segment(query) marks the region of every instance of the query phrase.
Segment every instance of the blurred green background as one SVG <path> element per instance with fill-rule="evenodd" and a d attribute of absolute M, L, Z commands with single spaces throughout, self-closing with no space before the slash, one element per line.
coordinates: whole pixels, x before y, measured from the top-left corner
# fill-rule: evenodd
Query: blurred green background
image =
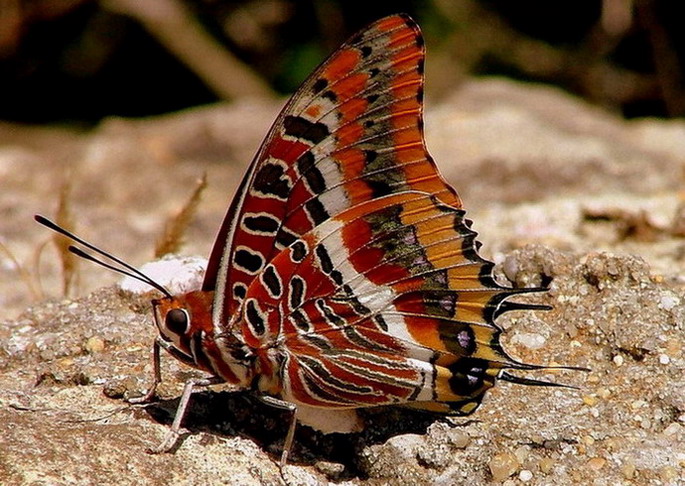
<path fill-rule="evenodd" d="M 553 84 L 626 117 L 676 117 L 685 114 L 685 94 L 682 81 L 685 32 L 678 2 L 663 0 L 432 0 L 359 1 L 355 0 L 0 0 L 0 119 L 19 122 L 91 125 L 108 116 L 139 117 L 169 112 L 206 103 L 252 95 L 286 94 L 294 91 L 309 72 L 354 31 L 383 16 L 398 12 L 410 13 L 423 27 L 428 47 L 427 71 L 429 96 L 438 99 L 457 89 L 461 81 L 472 75 L 495 75 Z"/>

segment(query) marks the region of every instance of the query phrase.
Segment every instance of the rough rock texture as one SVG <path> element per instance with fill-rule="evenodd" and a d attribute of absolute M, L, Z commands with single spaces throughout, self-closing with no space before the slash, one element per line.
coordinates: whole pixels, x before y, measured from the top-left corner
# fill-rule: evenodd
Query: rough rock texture
<path fill-rule="evenodd" d="M 546 484 L 685 484 L 685 343 L 683 273 L 685 262 L 682 198 L 685 123 L 650 120 L 626 123 L 551 89 L 494 80 L 469 83 L 451 98 L 428 108 L 426 128 L 429 147 L 446 176 L 459 191 L 484 245 L 481 253 L 497 262 L 500 279 L 526 286 L 552 280 L 550 293 L 525 299 L 555 306 L 551 312 L 512 312 L 499 319 L 508 351 L 527 362 L 589 367 L 591 372 L 547 371 L 534 377 L 574 385 L 577 389 L 498 384 L 475 414 L 465 419 L 441 419 L 396 408 L 364 412 L 368 427 L 360 434 L 326 436 L 300 426 L 286 478 L 290 484 Z M 49 235 L 32 221 L 33 213 L 53 214 L 62 179 L 72 178 L 71 206 L 80 233 L 138 266 L 148 260 L 165 217 L 183 204 L 202 171 L 208 171 L 210 186 L 188 235 L 184 254 L 207 254 L 232 192 L 278 107 L 243 104 L 199 109 L 162 118 L 138 121 L 109 120 L 89 135 L 14 126 L 0 126 L 0 240 L 31 275 L 41 275 L 45 296 L 32 297 L 14 263 L 0 252 L 0 408 L 0 484 L 50 485 L 55 484 L 285 484 L 275 462 L 286 431 L 286 417 L 249 397 L 218 387 L 195 395 L 183 438 L 172 454 L 152 455 L 145 452 L 164 438 L 189 370 L 163 356 L 162 400 L 147 406 L 129 406 L 123 398 L 143 392 L 151 377 L 149 347 L 155 334 L 144 301 L 111 287 L 114 275 L 82 263 L 80 298 L 59 298 L 60 275 L 53 248 L 45 248 L 38 268 L 32 256 Z"/>

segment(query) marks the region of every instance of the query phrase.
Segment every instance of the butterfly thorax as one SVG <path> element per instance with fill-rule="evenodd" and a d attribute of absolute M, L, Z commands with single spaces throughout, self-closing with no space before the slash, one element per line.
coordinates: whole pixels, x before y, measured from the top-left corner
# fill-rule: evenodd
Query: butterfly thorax
<path fill-rule="evenodd" d="M 177 358 L 186 364 L 219 377 L 231 384 L 236 385 L 240 388 L 250 388 L 255 375 L 255 364 L 256 356 L 239 335 L 227 329 L 214 327 L 212 316 L 213 291 L 194 291 L 182 295 L 153 301 L 156 322 L 160 336 L 165 344 L 164 348 Z"/>
<path fill-rule="evenodd" d="M 281 327 L 282 313 L 274 299 L 262 295 L 260 299 L 249 296 L 241 305 L 239 310 L 226 326 L 227 330 L 222 333 L 220 346 L 226 349 L 232 348 L 233 354 L 240 353 L 239 349 L 244 350 L 250 362 L 253 380 L 251 388 L 272 396 L 280 396 L 282 389 L 282 380 L 283 364 L 287 354 L 282 344 Z M 251 289 L 262 287 L 258 279 L 256 283 Z"/>

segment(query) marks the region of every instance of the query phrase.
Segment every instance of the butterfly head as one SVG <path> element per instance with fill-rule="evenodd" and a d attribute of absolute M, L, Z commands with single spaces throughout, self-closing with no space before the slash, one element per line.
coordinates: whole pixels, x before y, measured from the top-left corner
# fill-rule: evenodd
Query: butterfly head
<path fill-rule="evenodd" d="M 231 333 L 225 332 L 215 333 L 211 311 L 214 292 L 194 291 L 182 295 L 152 300 L 155 321 L 164 348 L 176 358 L 189 365 L 207 372 L 220 376 L 228 383 L 247 388 L 250 384 L 254 375 L 255 356 L 240 338 Z"/>
<path fill-rule="evenodd" d="M 167 297 L 153 300 L 154 318 L 160 337 L 167 344 L 166 349 L 173 348 L 172 354 L 180 353 L 185 357 L 184 361 L 190 361 L 198 368 L 205 369 L 202 349 L 207 340 L 211 339 L 213 335 L 211 313 L 212 292 L 193 291 L 184 295 Z"/>

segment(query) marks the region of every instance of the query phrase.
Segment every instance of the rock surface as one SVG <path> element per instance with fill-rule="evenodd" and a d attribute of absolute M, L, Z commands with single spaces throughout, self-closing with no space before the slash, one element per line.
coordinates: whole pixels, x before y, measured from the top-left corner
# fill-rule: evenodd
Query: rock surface
<path fill-rule="evenodd" d="M 681 214 L 685 123 L 654 120 L 625 122 L 548 88 L 492 80 L 472 82 L 436 106 L 429 105 L 426 123 L 428 144 L 439 166 L 461 195 L 483 243 L 483 255 L 497 262 L 500 279 L 530 286 L 552 278 L 550 293 L 526 299 L 555 306 L 550 312 L 511 312 L 499 318 L 507 350 L 522 361 L 588 367 L 591 372 L 549 371 L 534 376 L 570 385 L 578 389 L 521 386 L 504 382 L 491 391 L 476 414 L 462 419 L 439 419 L 396 408 L 363 412 L 368 427 L 359 434 L 326 436 L 300 426 L 286 478 L 290 484 L 418 485 L 539 484 L 685 484 L 684 245 Z M 146 121 L 109 120 L 88 135 L 0 124 L 0 241 L 31 276 L 39 275 L 45 291 L 32 296 L 16 265 L 0 252 L 0 484 L 44 485 L 61 484 L 225 484 L 258 485 L 284 484 L 276 463 L 286 430 L 286 417 L 249 397 L 218 387 L 194 395 L 186 432 L 172 454 L 150 455 L 145 450 L 161 441 L 171 422 L 188 369 L 163 356 L 162 400 L 147 406 L 129 406 L 123 398 L 143 392 L 152 376 L 149 349 L 155 333 L 143 298 L 121 292 L 111 285 L 117 277 L 82 263 L 80 297 L 60 298 L 60 274 L 54 249 L 46 247 L 37 266 L 34 255 L 49 235 L 32 221 L 33 213 L 53 214 L 63 179 L 71 179 L 71 206 L 79 233 L 138 266 L 149 260 L 164 219 L 185 201 L 204 170 L 211 183 L 189 232 L 184 253 L 206 256 L 237 182 L 278 107 L 247 104 L 208 107 Z"/>

